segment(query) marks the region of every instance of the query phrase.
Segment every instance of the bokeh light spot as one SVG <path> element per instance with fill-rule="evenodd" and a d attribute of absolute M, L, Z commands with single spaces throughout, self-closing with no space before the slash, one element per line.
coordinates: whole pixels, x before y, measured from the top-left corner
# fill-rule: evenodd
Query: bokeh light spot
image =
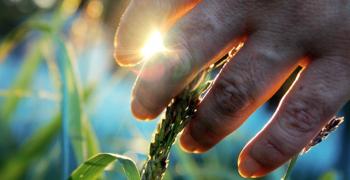
<path fill-rule="evenodd" d="M 56 2 L 56 0 L 33 0 L 36 5 L 40 8 L 45 9 L 49 9 L 49 8 L 53 7 L 53 6 Z"/>

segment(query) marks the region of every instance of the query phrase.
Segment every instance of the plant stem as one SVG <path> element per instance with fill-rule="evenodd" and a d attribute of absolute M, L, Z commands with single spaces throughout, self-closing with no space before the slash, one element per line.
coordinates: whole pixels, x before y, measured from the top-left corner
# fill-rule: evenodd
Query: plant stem
<path fill-rule="evenodd" d="M 296 155 L 290 160 L 287 170 L 285 174 L 281 179 L 282 180 L 286 180 L 290 177 L 292 170 L 294 167 L 299 156 L 299 155 L 300 154 Z"/>
<path fill-rule="evenodd" d="M 168 163 L 168 159 L 171 147 L 175 140 L 177 136 L 184 128 L 195 112 L 201 94 L 204 90 L 206 86 L 200 86 L 194 90 L 187 88 L 179 95 L 173 99 L 173 102 L 167 107 L 165 117 L 158 126 L 153 140 L 150 145 L 149 154 L 148 158 L 141 173 L 143 180 L 155 180 L 162 179 L 167 167 Z"/>
<path fill-rule="evenodd" d="M 166 109 L 165 116 L 158 125 L 157 130 L 155 133 L 152 141 L 149 148 L 149 154 L 147 159 L 141 171 L 141 180 L 161 180 L 164 175 L 168 165 L 168 160 L 171 147 L 174 143 L 178 134 L 183 130 L 189 121 L 193 116 L 197 110 L 197 107 L 200 101 L 201 95 L 205 93 L 209 88 L 212 83 L 212 79 L 211 76 L 214 71 L 221 69 L 238 50 L 242 46 L 238 46 L 237 48 L 232 50 L 232 52 L 228 56 L 223 58 L 198 75 L 182 92 L 173 99 Z"/>
<path fill-rule="evenodd" d="M 154 137 L 150 145 L 148 159 L 147 159 L 141 172 L 142 180 L 161 180 L 163 177 L 168 165 L 168 159 L 171 147 L 174 143 L 178 134 L 182 131 L 192 117 L 195 112 L 201 96 L 204 91 L 210 86 L 209 76 L 212 69 L 215 68 L 211 68 L 204 72 L 202 76 L 198 76 L 184 91 L 174 98 L 166 110 L 165 116 L 158 125 L 157 130 L 154 135 Z"/>

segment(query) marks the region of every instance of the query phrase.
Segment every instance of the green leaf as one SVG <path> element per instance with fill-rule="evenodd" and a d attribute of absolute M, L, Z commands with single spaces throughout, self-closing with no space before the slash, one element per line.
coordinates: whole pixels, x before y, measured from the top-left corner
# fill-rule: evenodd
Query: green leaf
<path fill-rule="evenodd" d="M 14 92 L 25 91 L 28 89 L 32 82 L 35 74 L 37 70 L 42 58 L 41 53 L 41 46 L 43 43 L 42 39 L 40 42 L 34 43 L 33 44 L 34 49 L 30 50 L 30 52 L 26 57 L 24 60 L 20 70 L 17 75 L 15 80 L 11 86 L 10 91 Z M 7 124 L 10 120 L 14 114 L 14 112 L 16 109 L 20 99 L 20 97 L 16 96 L 8 96 L 5 100 L 3 104 L 0 109 L 0 117 L 2 121 L 1 123 L 6 123 L 2 126 L 7 128 Z"/>
<path fill-rule="evenodd" d="M 17 152 L 14 152 L 13 156 L 12 156 L 4 163 L 0 169 L 1 179 L 20 179 L 20 178 L 35 159 L 41 157 L 48 148 L 59 133 L 61 124 L 61 118 L 58 114 L 57 116 L 53 118 L 49 124 L 43 127 L 36 131 L 36 132 L 25 144 L 21 146 Z"/>
<path fill-rule="evenodd" d="M 290 160 L 287 170 L 285 174 L 281 179 L 282 180 L 287 180 L 291 174 L 293 167 L 294 167 L 297 160 L 299 156 L 300 155 L 297 155 L 295 156 Z"/>
<path fill-rule="evenodd" d="M 62 128 L 63 136 L 63 163 L 65 168 L 69 167 L 69 143 L 71 143 L 73 147 L 76 160 L 79 164 L 86 160 L 89 157 L 96 154 L 100 151 L 98 141 L 96 137 L 95 133 L 88 120 L 87 114 L 83 112 L 83 101 L 89 99 L 89 94 L 86 94 L 85 100 L 82 96 L 81 89 L 79 82 L 79 78 L 75 72 L 75 64 L 68 51 L 67 45 L 57 36 L 54 37 L 54 42 L 58 49 L 58 68 L 60 72 L 61 78 L 62 90 L 62 100 L 61 107 L 63 115 Z M 69 174 L 68 169 L 64 169 L 64 177 L 68 177 Z M 87 88 L 86 92 L 89 91 Z"/>
<path fill-rule="evenodd" d="M 83 134 L 86 139 L 86 148 L 87 156 L 90 157 L 100 152 L 100 148 L 99 143 L 94 130 L 90 123 L 87 113 L 83 113 Z M 86 104 L 89 100 L 93 92 L 94 88 L 90 87 L 86 88 L 84 88 L 82 101 Z"/>
<path fill-rule="evenodd" d="M 4 38 L 0 43 L 0 64 L 3 60 L 7 59 L 6 58 L 10 53 L 26 36 L 29 33 L 33 30 L 38 30 L 45 33 L 50 33 L 52 32 L 52 28 L 49 24 L 30 19 L 30 20 L 27 21 L 23 23 L 14 30 L 11 32 L 6 36 Z"/>
<path fill-rule="evenodd" d="M 28 32 L 34 29 L 45 33 L 45 36 L 36 41 L 32 43 L 32 47 L 29 52 L 24 59 L 21 67 L 9 91 L 15 92 L 24 92 L 29 89 L 32 82 L 35 74 L 41 62 L 42 58 L 42 48 L 45 44 L 48 36 L 47 36 L 51 31 L 50 26 L 44 23 L 28 21 L 17 28 L 12 32 L 1 42 L 0 47 L 0 63 L 8 54 L 25 36 Z M 18 96 L 9 96 L 5 100 L 3 104 L 0 108 L 0 118 L 4 123 L 8 123 L 12 117 L 15 113 L 13 112 L 16 110 L 18 103 L 21 98 Z M 7 127 L 7 124 L 3 124 L 1 125 Z"/>
<path fill-rule="evenodd" d="M 94 179 L 100 175 L 104 170 L 105 168 L 116 161 L 120 163 L 123 167 L 124 173 L 128 180 L 140 180 L 140 176 L 134 161 L 127 157 L 115 154 L 106 153 L 102 153 L 94 156 L 79 166 L 72 174 L 70 178 L 71 180 L 84 179 Z"/>
<path fill-rule="evenodd" d="M 2 41 L 0 44 L 0 64 L 3 60 L 7 59 L 6 58 L 17 44 L 22 40 L 29 31 L 29 29 L 27 28 L 21 27 L 13 31 L 6 36 Z"/>
<path fill-rule="evenodd" d="M 95 132 L 91 126 L 87 118 L 84 118 L 84 122 L 83 127 L 84 125 L 83 134 L 84 132 L 84 137 L 86 137 L 86 146 L 87 156 L 90 157 L 99 152 L 100 152 L 100 150 L 98 140 L 96 136 Z"/>
<path fill-rule="evenodd" d="M 68 133 L 72 144 L 74 149 L 76 160 L 80 163 L 84 161 L 84 141 L 82 125 L 82 109 L 80 93 L 78 87 L 76 76 L 74 70 L 73 63 L 65 43 L 59 37 L 55 36 L 54 38 L 54 42 L 57 47 L 58 63 L 58 67 L 61 75 L 62 89 L 62 100 L 61 107 L 63 122 L 63 126 L 62 126 L 64 134 Z M 66 143 L 66 149 L 69 147 Z"/>

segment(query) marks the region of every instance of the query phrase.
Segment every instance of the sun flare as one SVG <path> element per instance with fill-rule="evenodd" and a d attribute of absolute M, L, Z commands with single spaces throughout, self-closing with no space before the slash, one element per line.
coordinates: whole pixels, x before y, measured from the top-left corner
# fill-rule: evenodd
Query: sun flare
<path fill-rule="evenodd" d="M 157 53 L 165 51 L 166 49 L 163 43 L 163 39 L 162 35 L 159 31 L 155 31 L 150 37 L 143 48 L 142 48 L 141 52 L 143 57 L 148 58 L 152 56 Z"/>

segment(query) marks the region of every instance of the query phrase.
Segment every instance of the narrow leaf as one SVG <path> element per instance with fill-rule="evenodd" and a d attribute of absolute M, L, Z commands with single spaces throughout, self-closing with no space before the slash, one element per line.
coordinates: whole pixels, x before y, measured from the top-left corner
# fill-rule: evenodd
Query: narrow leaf
<path fill-rule="evenodd" d="M 16 30 L 10 33 L 4 38 L 0 44 L 0 64 L 3 60 L 7 59 L 6 58 L 17 44 L 23 39 L 29 30 L 30 29 L 26 28 L 22 27 L 24 28 L 19 28 Z"/>
<path fill-rule="evenodd" d="M 84 137 L 86 137 L 86 146 L 87 156 L 91 157 L 92 156 L 95 154 L 99 153 L 100 151 L 98 140 L 96 136 L 96 134 L 92 127 L 87 118 L 84 118 L 84 122 L 83 126 L 84 130 L 83 128 Z"/>
<path fill-rule="evenodd" d="M 42 40 L 38 42 L 33 44 L 34 49 L 30 50 L 30 51 L 24 60 L 22 65 L 12 85 L 11 86 L 10 91 L 15 92 L 20 91 L 18 90 L 24 91 L 28 89 L 32 82 L 35 74 L 39 65 L 41 61 L 41 57 L 40 48 L 42 44 Z M 5 99 L 5 100 L 3 104 L 0 108 L 0 118 L 5 124 L 9 122 L 17 107 L 20 97 L 14 96 L 10 96 Z"/>
<path fill-rule="evenodd" d="M 74 62 L 69 53 L 66 43 L 56 36 L 54 39 L 55 44 L 58 48 L 58 68 L 61 76 L 62 92 L 62 98 L 61 107 L 63 115 L 62 127 L 63 147 L 62 145 L 63 159 L 64 177 L 68 177 L 69 173 L 69 166 L 68 162 L 70 158 L 69 155 L 69 145 L 72 144 L 77 162 L 79 164 L 81 163 L 89 157 L 99 152 L 99 146 L 98 141 L 92 127 L 91 126 L 87 116 L 83 111 L 83 101 L 88 100 L 89 96 L 88 94 L 84 99 L 81 92 L 81 88 L 79 83 L 79 78 L 75 70 Z"/>
<path fill-rule="evenodd" d="M 295 156 L 290 160 L 287 170 L 285 174 L 281 179 L 282 180 L 287 180 L 290 176 L 293 169 L 299 156 L 300 155 L 297 155 Z"/>
<path fill-rule="evenodd" d="M 45 151 L 46 151 L 53 141 L 58 135 L 60 129 L 61 121 L 61 117 L 58 115 L 56 115 L 49 124 L 43 127 L 36 131 L 36 132 L 25 144 L 20 147 L 18 151 L 13 154 L 0 168 L 1 179 L 19 179 L 25 172 L 34 160 L 42 156 Z"/>
<path fill-rule="evenodd" d="M 69 147 L 71 143 L 74 150 L 74 154 L 76 159 L 78 163 L 84 162 L 84 145 L 82 125 L 81 100 L 78 89 L 77 84 L 77 80 L 74 72 L 73 63 L 65 43 L 60 37 L 54 35 L 54 43 L 57 49 L 58 63 L 58 68 L 61 76 L 61 80 L 62 88 L 61 86 L 62 98 L 61 104 L 62 118 L 62 142 L 63 174 L 64 178 L 68 177 L 69 173 L 69 163 L 68 163 L 71 158 L 69 156 Z"/>
<path fill-rule="evenodd" d="M 46 33 L 50 33 L 52 30 L 50 26 L 48 24 L 44 23 L 34 20 L 30 19 L 32 20 L 27 21 L 20 25 L 6 36 L 3 39 L 0 43 L 0 64 L 3 60 L 7 59 L 6 58 L 11 52 L 27 35 L 29 33 L 33 30 L 37 30 Z"/>
<path fill-rule="evenodd" d="M 106 153 L 102 153 L 94 156 L 85 162 L 76 169 L 72 174 L 70 178 L 71 180 L 84 179 L 94 179 L 100 175 L 104 170 L 106 167 L 110 165 L 116 161 L 120 163 L 121 164 L 124 171 L 124 173 L 128 180 L 140 180 L 140 176 L 134 161 L 127 157 L 115 154 Z"/>

